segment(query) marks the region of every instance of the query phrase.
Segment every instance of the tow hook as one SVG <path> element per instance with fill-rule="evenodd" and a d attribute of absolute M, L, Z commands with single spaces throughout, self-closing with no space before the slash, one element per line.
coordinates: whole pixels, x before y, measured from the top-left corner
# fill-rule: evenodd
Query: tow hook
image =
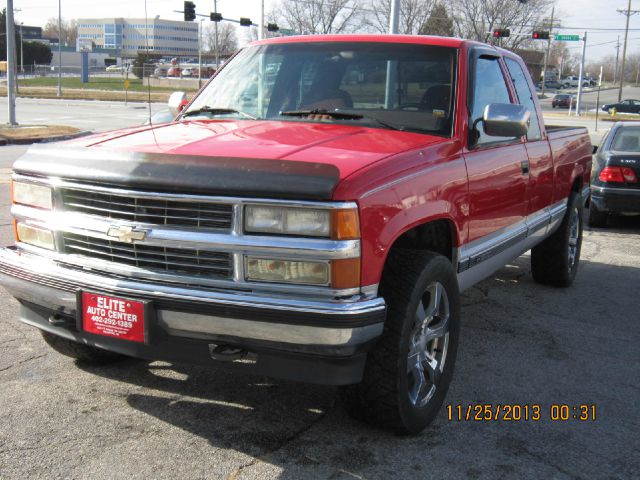
<path fill-rule="evenodd" d="M 209 344 L 209 352 L 212 359 L 220 361 L 226 361 L 230 362 L 244 358 L 248 353 L 246 350 L 242 349 L 226 344 Z"/>
<path fill-rule="evenodd" d="M 48 319 L 49 324 L 50 324 L 54 326 L 59 326 L 64 325 L 69 322 L 66 318 L 56 313 L 51 315 L 50 315 Z"/>

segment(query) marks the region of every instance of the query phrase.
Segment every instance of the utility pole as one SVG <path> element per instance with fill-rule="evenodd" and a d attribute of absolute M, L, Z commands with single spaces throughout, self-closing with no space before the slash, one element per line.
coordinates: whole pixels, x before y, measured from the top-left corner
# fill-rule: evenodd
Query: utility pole
<path fill-rule="evenodd" d="M 58 79 L 57 96 L 62 98 L 62 52 L 61 47 L 62 39 L 61 16 L 61 0 L 58 0 L 59 11 L 58 22 L 58 64 L 59 62 L 58 69 Z"/>
<path fill-rule="evenodd" d="M 264 37 L 264 0 L 261 0 L 260 19 L 258 29 L 259 27 L 258 36 L 258 40 L 262 40 Z"/>
<path fill-rule="evenodd" d="M 218 23 L 220 22 L 214 22 L 214 47 L 216 63 L 216 70 L 220 68 L 219 44 L 218 39 Z M 214 0 L 214 13 L 217 13 L 217 0 Z"/>
<path fill-rule="evenodd" d="M 630 16 L 635 14 L 640 13 L 640 10 L 631 10 L 631 0 L 628 0 L 628 6 L 627 11 L 618 9 L 617 11 L 622 14 L 626 16 L 626 24 L 623 51 L 621 69 L 620 78 L 620 82 L 618 96 L 618 102 L 622 101 L 622 95 L 623 85 L 625 73 L 625 65 L 627 46 L 628 35 Z"/>
<path fill-rule="evenodd" d="M 15 99 L 16 95 L 15 88 L 15 33 L 14 19 L 13 0 L 7 0 L 6 15 L 6 33 L 7 55 L 7 88 L 8 110 L 8 123 L 11 127 L 17 125 L 15 114 Z"/>
<path fill-rule="evenodd" d="M 385 97 L 385 107 L 388 109 L 393 108 L 395 103 L 396 91 L 395 87 L 397 76 L 397 61 L 387 61 Z M 400 0 L 391 0 L 390 13 L 389 34 L 397 34 L 399 29 L 400 5 Z"/>
<path fill-rule="evenodd" d="M 391 0 L 390 24 L 389 27 L 389 34 L 397 34 L 399 29 L 400 5 L 400 0 Z"/>
<path fill-rule="evenodd" d="M 584 73 L 585 60 L 586 54 L 587 32 L 585 31 L 583 39 L 582 58 L 579 72 L 577 104 L 576 105 L 576 116 L 580 116 L 581 107 L 582 93 Z"/>
<path fill-rule="evenodd" d="M 21 22 L 20 25 L 20 29 L 21 49 L 21 53 L 20 70 L 24 78 L 24 53 L 23 46 L 24 42 L 23 37 L 23 22 Z"/>
<path fill-rule="evenodd" d="M 555 4 L 552 9 L 551 16 L 549 31 L 549 38 L 547 41 L 547 48 L 544 59 L 543 78 L 541 88 L 541 97 L 544 98 L 545 84 L 547 80 L 547 73 L 546 73 L 548 65 L 552 35 L 554 16 L 555 8 Z"/>
<path fill-rule="evenodd" d="M 616 47 L 616 52 L 617 50 L 616 57 L 615 68 L 614 73 L 613 84 L 615 85 L 617 77 L 618 66 L 620 49 L 621 44 L 620 43 L 620 37 L 618 34 L 618 37 Z"/>
<path fill-rule="evenodd" d="M 202 21 L 205 19 L 200 19 L 200 22 L 198 24 L 198 80 L 198 87 L 200 90 L 201 86 L 201 82 L 202 60 Z"/>

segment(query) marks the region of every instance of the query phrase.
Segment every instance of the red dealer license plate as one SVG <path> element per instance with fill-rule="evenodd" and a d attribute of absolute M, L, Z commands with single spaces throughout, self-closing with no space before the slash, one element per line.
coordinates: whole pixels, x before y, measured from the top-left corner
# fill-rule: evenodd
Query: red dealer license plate
<path fill-rule="evenodd" d="M 82 322 L 83 330 L 90 333 L 136 342 L 145 342 L 145 302 L 135 301 L 92 293 L 82 292 Z"/>

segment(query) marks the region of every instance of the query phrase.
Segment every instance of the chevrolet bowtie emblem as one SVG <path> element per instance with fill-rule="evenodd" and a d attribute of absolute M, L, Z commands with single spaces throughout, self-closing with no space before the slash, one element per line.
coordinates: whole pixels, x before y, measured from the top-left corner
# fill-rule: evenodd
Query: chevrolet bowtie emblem
<path fill-rule="evenodd" d="M 108 236 L 116 238 L 120 241 L 128 243 L 132 243 L 135 241 L 141 241 L 145 239 L 148 231 L 146 230 L 139 230 L 134 227 L 126 226 L 122 226 L 118 227 L 110 227 L 107 233 Z"/>

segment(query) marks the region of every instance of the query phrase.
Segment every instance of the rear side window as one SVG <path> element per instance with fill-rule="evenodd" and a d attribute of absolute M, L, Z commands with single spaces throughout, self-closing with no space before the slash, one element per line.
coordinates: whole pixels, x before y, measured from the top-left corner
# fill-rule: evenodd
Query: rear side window
<path fill-rule="evenodd" d="M 531 121 L 527 135 L 528 140 L 539 140 L 541 137 L 541 131 L 539 122 L 532 93 L 529 86 L 526 75 L 519 64 L 515 61 L 507 58 L 505 62 L 516 90 L 519 103 L 528 108 L 531 114 Z M 562 97 L 566 98 L 567 96 Z"/>
<path fill-rule="evenodd" d="M 626 126 L 617 129 L 616 133 L 611 146 L 611 150 L 626 152 L 640 152 L 640 126 Z"/>
<path fill-rule="evenodd" d="M 492 103 L 511 103 L 509 92 L 498 60 L 497 58 L 491 58 L 481 57 L 477 59 L 475 67 L 475 78 L 473 88 L 473 103 L 471 109 L 471 118 L 473 123 L 483 118 L 484 110 L 486 106 Z M 474 144 L 479 145 L 491 143 L 502 142 L 514 139 L 509 137 L 503 137 L 489 136 L 484 133 L 481 122 L 477 124 L 478 140 Z"/>

